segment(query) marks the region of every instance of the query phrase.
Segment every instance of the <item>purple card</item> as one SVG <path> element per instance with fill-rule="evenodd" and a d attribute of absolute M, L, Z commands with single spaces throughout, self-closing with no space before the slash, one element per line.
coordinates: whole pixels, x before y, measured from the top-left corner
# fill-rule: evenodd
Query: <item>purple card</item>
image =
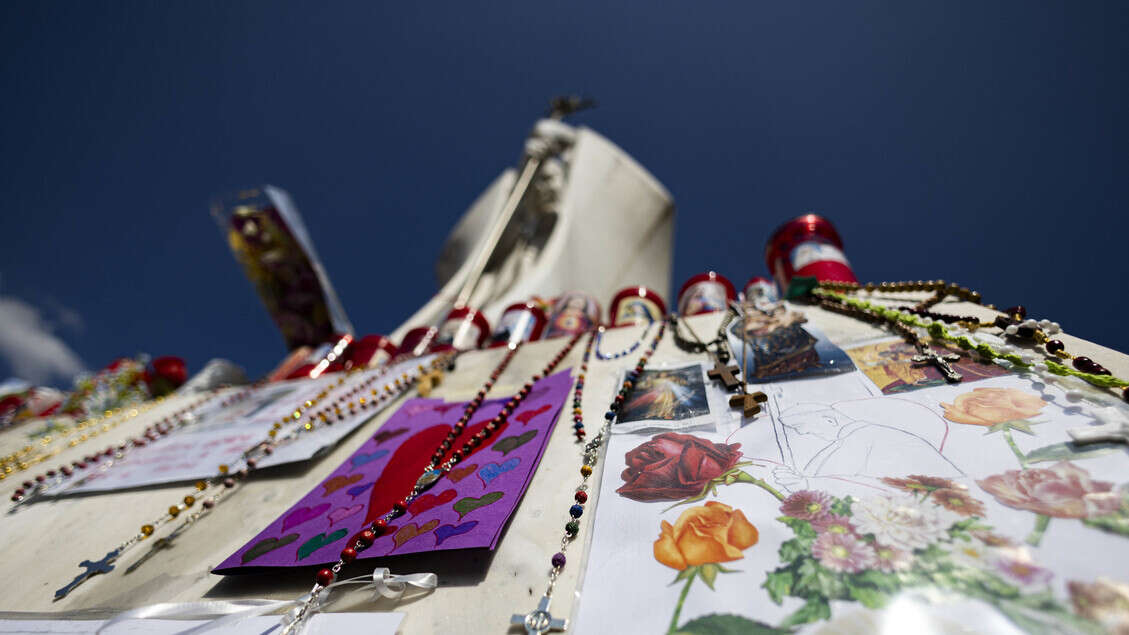
<path fill-rule="evenodd" d="M 385 424 L 332 474 L 212 572 L 220 574 L 245 573 L 264 568 L 309 566 L 335 562 L 342 548 L 352 544 L 355 536 L 409 492 L 435 450 L 464 411 L 466 403 L 449 403 L 433 399 L 413 399 L 406 402 Z M 391 522 L 386 533 L 359 556 L 358 560 L 426 551 L 472 548 L 494 548 L 506 523 L 522 497 L 541 458 L 572 383 L 569 371 L 562 371 L 538 381 L 520 406 L 493 435 L 408 507 L 407 513 Z M 453 447 L 458 447 L 499 412 L 508 398 L 485 400 Z"/>

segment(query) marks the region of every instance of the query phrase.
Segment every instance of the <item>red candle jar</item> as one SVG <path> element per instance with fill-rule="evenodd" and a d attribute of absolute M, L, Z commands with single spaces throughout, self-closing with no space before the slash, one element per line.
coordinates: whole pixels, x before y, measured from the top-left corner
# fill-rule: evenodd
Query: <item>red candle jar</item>
<path fill-rule="evenodd" d="M 813 277 L 821 281 L 858 282 L 844 254 L 842 241 L 833 225 L 827 219 L 815 214 L 806 214 L 785 223 L 772 234 L 766 246 L 765 256 L 767 265 L 785 294 L 791 281 L 796 276 Z"/>
<path fill-rule="evenodd" d="M 779 301 L 779 295 L 776 285 L 772 280 L 759 276 L 753 276 L 746 284 L 744 290 L 744 294 L 747 300 L 756 303 L 774 303 Z"/>
<path fill-rule="evenodd" d="M 590 330 L 600 323 L 601 308 L 598 302 L 589 295 L 578 292 L 570 292 L 562 295 L 556 299 L 544 338 L 550 338 L 579 333 Z"/>
<path fill-rule="evenodd" d="M 353 343 L 347 350 L 346 355 L 349 367 L 358 367 L 362 366 L 372 368 L 380 365 L 397 355 L 398 349 L 389 338 L 383 335 L 366 335 Z"/>
<path fill-rule="evenodd" d="M 709 271 L 692 277 L 683 284 L 679 292 L 677 303 L 679 313 L 683 316 L 689 316 L 723 310 L 727 308 L 729 302 L 735 300 L 736 294 L 734 286 L 727 278 L 713 271 Z"/>
<path fill-rule="evenodd" d="M 546 314 L 536 302 L 532 301 L 521 303 L 515 303 L 506 308 L 499 320 L 498 326 L 491 336 L 490 348 L 538 340 L 542 335 L 548 320 Z"/>
<path fill-rule="evenodd" d="M 482 347 L 491 333 L 490 325 L 484 316 L 477 310 L 467 307 L 461 307 L 451 311 L 441 326 L 436 336 L 436 344 L 433 350 L 441 350 L 437 347 L 449 347 L 462 351 L 477 349 Z"/>
<path fill-rule="evenodd" d="M 613 327 L 648 324 L 662 319 L 666 312 L 665 304 L 662 298 L 655 292 L 643 286 L 633 286 L 621 290 L 613 298 L 610 307 L 610 322 Z"/>
<path fill-rule="evenodd" d="M 402 355 L 419 356 L 431 351 L 435 350 L 438 328 L 431 326 L 415 327 L 406 332 L 398 349 L 398 354 Z"/>

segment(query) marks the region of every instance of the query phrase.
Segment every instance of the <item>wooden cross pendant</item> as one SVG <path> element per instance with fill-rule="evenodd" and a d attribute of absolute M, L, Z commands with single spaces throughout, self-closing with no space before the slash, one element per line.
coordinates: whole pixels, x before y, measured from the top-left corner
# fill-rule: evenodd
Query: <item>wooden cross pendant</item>
<path fill-rule="evenodd" d="M 762 392 L 758 391 L 750 394 L 737 394 L 730 397 L 729 402 L 730 407 L 742 407 L 744 419 L 752 417 L 761 411 L 760 403 L 767 401 L 767 396 Z"/>
<path fill-rule="evenodd" d="M 719 362 L 715 362 L 713 369 L 707 372 L 709 379 L 722 382 L 727 391 L 731 391 L 742 383 L 733 375 L 741 370 L 736 366 L 727 366 Z"/>
<path fill-rule="evenodd" d="M 87 560 L 82 561 L 79 565 L 85 570 L 77 576 L 69 584 L 55 591 L 54 600 L 58 600 L 69 594 L 72 590 L 80 585 L 92 576 L 103 573 L 108 573 L 114 569 L 114 563 L 121 554 L 122 549 L 118 548 L 107 553 L 102 560 L 94 562 Z"/>
<path fill-rule="evenodd" d="M 912 362 L 916 365 L 931 364 L 937 368 L 948 382 L 955 383 L 962 381 L 963 377 L 952 368 L 948 362 L 955 362 L 961 358 L 958 354 L 952 353 L 943 355 L 936 353 L 927 345 L 924 345 L 919 348 L 920 353 L 912 358 Z"/>
<path fill-rule="evenodd" d="M 524 615 L 514 614 L 511 619 L 511 624 L 524 626 L 527 635 L 539 635 L 551 631 L 564 631 L 568 625 L 568 619 L 555 618 L 549 613 L 550 597 L 547 595 L 542 597 L 536 610 Z"/>
<path fill-rule="evenodd" d="M 424 397 L 428 397 L 432 391 L 440 382 L 443 376 L 442 370 L 437 369 L 432 370 L 421 374 L 417 382 L 417 391 L 420 396 Z"/>

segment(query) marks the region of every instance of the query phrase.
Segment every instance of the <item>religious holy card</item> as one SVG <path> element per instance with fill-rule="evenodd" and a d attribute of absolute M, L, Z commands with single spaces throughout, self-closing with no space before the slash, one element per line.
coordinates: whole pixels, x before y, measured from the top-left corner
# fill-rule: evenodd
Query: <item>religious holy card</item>
<path fill-rule="evenodd" d="M 806 322 L 805 316 L 782 303 L 765 310 L 746 310 L 744 319 L 734 320 L 727 330 L 727 339 L 734 356 L 734 363 L 741 368 L 745 381 L 751 384 L 848 372 L 856 369 L 851 359 L 823 333 Z"/>
<path fill-rule="evenodd" d="M 407 493 L 423 471 L 435 449 L 463 413 L 467 403 L 418 398 L 407 401 L 359 449 L 310 492 L 216 568 L 214 573 L 233 574 L 273 568 L 307 566 L 334 562 L 342 548 L 375 519 L 384 515 Z M 536 382 L 525 401 L 491 437 L 491 442 L 480 446 L 409 506 L 406 514 L 390 522 L 388 530 L 358 557 L 362 559 L 440 550 L 496 547 L 504 526 L 519 503 L 540 460 L 572 384 L 569 371 L 562 371 Z M 469 436 L 495 416 L 509 397 L 484 401 L 464 433 Z"/>
<path fill-rule="evenodd" d="M 725 412 L 724 401 L 727 397 L 707 377 L 707 372 L 701 363 L 695 363 L 663 367 L 650 367 L 640 373 L 634 384 L 634 388 L 617 417 L 613 433 L 635 433 L 647 430 L 677 430 L 714 428 L 717 423 L 718 413 Z"/>

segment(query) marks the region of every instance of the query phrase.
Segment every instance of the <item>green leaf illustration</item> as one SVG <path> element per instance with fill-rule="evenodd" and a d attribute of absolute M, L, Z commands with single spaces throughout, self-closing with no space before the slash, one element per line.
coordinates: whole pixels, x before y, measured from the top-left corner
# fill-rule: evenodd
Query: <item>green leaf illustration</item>
<path fill-rule="evenodd" d="M 1089 526 L 1100 530 L 1125 536 L 1129 536 L 1129 517 L 1122 514 L 1113 514 L 1093 518 L 1083 519 L 1083 523 Z"/>
<path fill-rule="evenodd" d="M 773 601 L 778 605 L 782 603 L 783 598 L 791 594 L 794 577 L 793 573 L 787 569 L 768 573 L 765 581 L 762 585 L 768 592 Z"/>
<path fill-rule="evenodd" d="M 1066 460 L 1076 460 L 1092 458 L 1119 451 L 1122 445 L 1113 443 L 1100 443 L 1079 445 L 1073 442 L 1063 442 L 1041 447 L 1026 454 L 1026 459 L 1030 463 Z"/>
<path fill-rule="evenodd" d="M 694 619 L 681 626 L 676 635 L 774 635 L 786 633 L 790 631 L 773 627 L 741 616 L 728 614 L 708 614 Z"/>
<path fill-rule="evenodd" d="M 786 516 L 782 516 L 777 519 L 793 530 L 796 536 L 800 538 L 811 538 L 813 541 L 817 534 L 811 525 L 809 521 L 801 519 Z"/>
<path fill-rule="evenodd" d="M 868 608 L 875 609 L 883 607 L 886 603 L 888 599 L 886 595 L 872 588 L 863 586 L 848 586 L 849 593 L 851 598 L 859 602 L 864 606 Z"/>
<path fill-rule="evenodd" d="M 870 585 L 881 591 L 888 593 L 895 593 L 901 588 L 901 584 L 897 576 L 893 574 L 871 569 L 862 572 L 852 577 L 856 583 Z"/>
<path fill-rule="evenodd" d="M 718 565 L 714 563 L 708 563 L 700 566 L 700 574 L 702 579 L 711 590 L 714 590 L 714 585 L 719 569 Z"/>
<path fill-rule="evenodd" d="M 826 620 L 830 618 L 830 607 L 828 601 L 821 597 L 813 597 L 808 599 L 805 605 L 790 615 L 781 623 L 781 627 L 789 627 L 816 621 L 822 619 Z"/>
<path fill-rule="evenodd" d="M 847 516 L 851 516 L 851 510 L 852 498 L 848 496 L 841 499 L 835 498 L 831 506 L 830 507 L 832 512 L 838 515 Z"/>
<path fill-rule="evenodd" d="M 780 559 L 784 562 L 789 563 L 810 554 L 811 546 L 814 539 L 807 539 L 795 538 L 782 543 L 779 552 Z"/>

